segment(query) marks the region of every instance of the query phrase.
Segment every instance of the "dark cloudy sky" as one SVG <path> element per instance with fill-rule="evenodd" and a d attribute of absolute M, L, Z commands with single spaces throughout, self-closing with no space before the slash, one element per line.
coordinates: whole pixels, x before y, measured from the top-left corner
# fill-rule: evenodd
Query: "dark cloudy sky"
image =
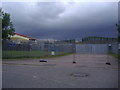
<path fill-rule="evenodd" d="M 116 22 L 117 24 L 118 18 L 118 3 L 116 2 L 28 2 L 4 2 L 2 5 L 4 11 L 10 13 L 12 22 L 13 22 L 15 28 L 17 33 L 25 35 L 36 38 L 46 38 L 63 39 L 80 38 L 88 36 L 93 36 L 112 37 L 116 37 L 117 33 L 115 25 Z"/>

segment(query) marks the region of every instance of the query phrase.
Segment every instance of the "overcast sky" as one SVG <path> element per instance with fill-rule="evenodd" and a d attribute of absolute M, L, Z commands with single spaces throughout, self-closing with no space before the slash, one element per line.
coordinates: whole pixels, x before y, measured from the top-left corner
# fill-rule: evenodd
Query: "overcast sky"
<path fill-rule="evenodd" d="M 116 2 L 71 2 L 26 2 L 4 2 L 2 5 L 3 9 L 5 12 L 10 13 L 12 22 L 13 22 L 15 28 L 17 33 L 29 36 L 30 37 L 43 39 L 41 38 L 65 39 L 70 39 L 74 38 L 78 39 L 83 37 L 92 36 L 112 37 L 116 37 L 117 33 L 115 25 L 117 23 L 118 19 L 118 3 Z"/>

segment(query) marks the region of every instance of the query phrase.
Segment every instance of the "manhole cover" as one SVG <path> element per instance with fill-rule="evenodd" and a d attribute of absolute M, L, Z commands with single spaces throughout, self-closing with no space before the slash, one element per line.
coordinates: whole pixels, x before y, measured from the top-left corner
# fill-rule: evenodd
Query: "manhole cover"
<path fill-rule="evenodd" d="M 76 77 L 88 77 L 90 75 L 86 73 L 72 73 L 71 76 Z"/>

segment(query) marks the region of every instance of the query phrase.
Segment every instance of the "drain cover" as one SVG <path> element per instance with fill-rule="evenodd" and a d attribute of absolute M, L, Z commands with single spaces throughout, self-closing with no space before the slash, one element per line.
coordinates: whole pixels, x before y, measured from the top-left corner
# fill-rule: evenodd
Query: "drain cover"
<path fill-rule="evenodd" d="M 90 75 L 86 73 L 85 73 L 72 73 L 71 76 L 76 77 L 86 77 Z"/>

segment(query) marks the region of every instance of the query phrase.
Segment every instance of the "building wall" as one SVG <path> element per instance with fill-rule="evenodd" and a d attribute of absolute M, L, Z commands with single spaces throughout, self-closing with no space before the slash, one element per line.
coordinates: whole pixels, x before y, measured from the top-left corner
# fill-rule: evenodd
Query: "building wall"
<path fill-rule="evenodd" d="M 11 37 L 11 40 L 18 40 L 16 39 L 23 40 L 29 40 L 29 38 L 23 37 L 15 34 L 15 35 Z"/>
<path fill-rule="evenodd" d="M 15 36 L 11 36 L 11 40 L 15 43 L 17 44 L 26 43 L 34 43 L 32 42 L 37 43 L 36 41 L 37 40 L 23 35 L 17 34 L 13 35 Z"/>

